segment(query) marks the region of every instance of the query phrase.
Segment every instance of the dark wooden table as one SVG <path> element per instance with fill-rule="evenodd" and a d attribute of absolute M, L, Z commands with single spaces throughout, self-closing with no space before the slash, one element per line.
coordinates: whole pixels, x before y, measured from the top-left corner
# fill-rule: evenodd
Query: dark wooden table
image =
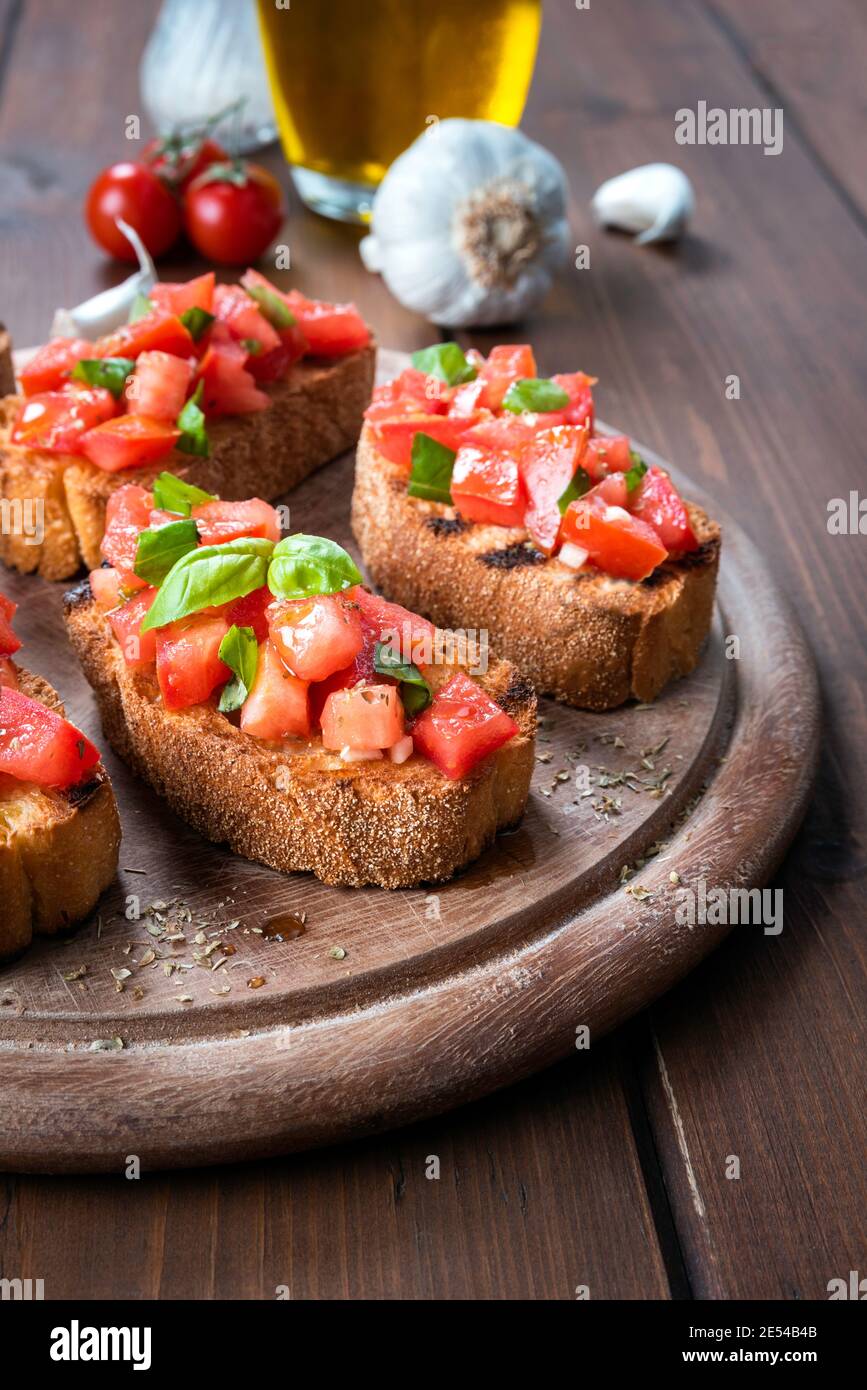
<path fill-rule="evenodd" d="M 597 1298 L 825 1298 L 829 1279 L 866 1269 L 865 951 L 865 591 L 867 538 L 827 533 L 827 502 L 865 485 L 867 342 L 867 161 L 864 154 L 863 74 L 867 58 L 867 12 L 853 0 L 796 8 L 776 0 L 604 0 L 581 12 L 568 0 L 546 0 L 542 46 L 524 127 L 561 157 L 571 179 L 574 241 L 591 245 L 591 269 L 571 272 L 520 336 L 533 336 L 543 373 L 580 366 L 598 373 L 600 412 L 690 471 L 764 546 L 807 631 L 821 671 L 827 732 L 812 811 L 775 885 L 785 892 L 785 931 L 776 939 L 744 927 L 690 979 L 616 1035 L 533 1080 L 434 1122 L 341 1149 L 227 1170 L 91 1179 L 0 1177 L 0 1276 L 45 1278 L 47 1297 L 273 1298 L 277 1286 L 314 1298 L 571 1298 L 582 1284 Z M 21 345 L 41 340 L 57 303 L 73 303 L 119 276 L 89 244 L 79 216 L 83 192 L 96 169 L 124 154 L 123 117 L 139 109 L 137 66 L 156 0 L 120 7 L 105 0 L 0 0 L 0 312 Z M 698 209 L 692 235 L 676 250 L 637 250 L 627 238 L 595 231 L 587 210 L 592 189 L 608 175 L 655 158 L 677 161 L 695 182 Z M 309 216 L 292 200 L 288 228 L 296 284 L 314 294 L 355 298 L 385 344 L 413 349 L 435 335 L 358 265 L 356 232 Z M 785 144 L 778 158 L 753 147 L 677 147 L 674 111 L 703 99 L 711 105 L 783 107 Z M 163 266 L 166 279 L 196 273 L 192 261 Z M 440 1181 L 425 1178 L 427 1156 L 440 1156 Z M 725 379 L 740 377 L 740 400 L 726 399 Z M 278 154 L 268 160 L 289 183 Z"/>

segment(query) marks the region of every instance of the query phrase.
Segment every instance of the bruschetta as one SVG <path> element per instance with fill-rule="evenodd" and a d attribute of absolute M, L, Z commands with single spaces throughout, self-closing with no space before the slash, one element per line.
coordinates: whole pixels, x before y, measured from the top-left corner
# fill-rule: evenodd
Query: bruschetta
<path fill-rule="evenodd" d="M 18 954 L 30 944 L 34 934 L 51 935 L 78 922 L 88 915 L 116 873 L 121 830 L 112 788 L 95 745 L 66 719 L 59 696 L 46 681 L 26 671 L 14 660 L 21 645 L 10 624 L 16 606 L 0 594 L 0 961 Z"/>
<path fill-rule="evenodd" d="M 499 830 L 515 825 L 525 809 L 533 761 L 536 696 L 507 662 L 485 662 L 443 638 L 429 622 L 368 592 L 349 553 L 323 536 L 281 535 L 277 512 L 265 502 L 225 503 L 162 473 L 151 491 L 129 484 L 112 496 L 102 548 L 105 563 L 67 596 L 67 623 L 72 642 L 98 700 L 105 733 L 113 748 L 185 818 L 206 836 L 281 871 L 311 871 L 326 883 L 397 888 L 447 879 L 481 853 Z"/>
<path fill-rule="evenodd" d="M 539 379 L 530 346 L 496 346 L 487 358 L 449 342 L 415 353 L 412 366 L 374 392 L 358 447 L 352 514 L 353 529 L 372 580 L 384 594 L 444 626 L 487 630 L 492 646 L 541 691 L 576 706 L 604 710 L 634 698 L 648 702 L 671 680 L 694 669 L 711 622 L 720 547 L 720 529 L 700 508 L 683 500 L 666 471 L 645 465 L 627 438 L 594 431 L 593 379 L 580 372 Z"/>
<path fill-rule="evenodd" d="M 248 270 L 237 285 L 216 285 L 212 271 L 184 284 L 159 284 L 133 308 L 133 321 L 99 340 L 55 339 L 39 350 L 18 375 L 22 394 L 0 399 L 0 497 L 7 507 L 0 539 L 0 557 L 9 565 L 56 581 L 97 565 L 108 497 L 130 481 L 149 483 L 165 466 L 194 484 L 229 498 L 242 499 L 254 491 L 274 500 L 356 442 L 373 381 L 375 353 L 369 329 L 352 304 L 335 305 L 280 291 L 256 271 Z"/>

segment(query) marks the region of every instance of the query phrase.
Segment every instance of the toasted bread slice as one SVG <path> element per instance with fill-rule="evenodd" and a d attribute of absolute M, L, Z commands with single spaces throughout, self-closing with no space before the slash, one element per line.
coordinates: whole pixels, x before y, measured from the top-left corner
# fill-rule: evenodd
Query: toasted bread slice
<path fill-rule="evenodd" d="M 388 598 L 424 615 L 441 627 L 486 630 L 492 647 L 515 665 L 537 690 L 579 707 L 600 710 L 616 707 L 631 697 L 649 702 L 670 680 L 693 670 L 710 627 L 720 547 L 720 528 L 699 508 L 689 504 L 689 517 L 700 543 L 699 550 L 663 564 L 643 582 L 614 579 L 592 569 L 576 572 L 555 558 L 547 559 L 527 541 L 526 531 L 466 522 L 449 506 L 408 497 L 406 471 L 379 454 L 366 425 L 358 446 L 351 523 L 371 580 Z"/>
<path fill-rule="evenodd" d="M 99 763 L 87 783 L 63 791 L 41 788 L 0 774 L 0 960 L 16 955 L 30 945 L 33 935 L 53 935 L 87 916 L 116 873 L 121 833 L 114 793 L 104 768 Z M 21 692 L 62 714 L 63 706 L 57 693 L 41 678 L 16 667 Z"/>
<path fill-rule="evenodd" d="M 307 476 L 356 442 L 373 382 L 375 347 L 370 345 L 329 363 L 306 358 L 294 366 L 286 380 L 266 389 L 272 403 L 267 410 L 220 419 L 208 425 L 211 455 L 203 459 L 174 451 L 156 467 L 107 473 L 81 457 L 20 448 L 7 441 L 21 398 L 13 395 L 0 401 L 0 498 L 23 509 L 24 524 L 10 525 L 7 517 L 0 533 L 0 560 L 24 573 L 37 571 L 48 580 L 69 579 L 85 564 L 89 570 L 98 567 L 108 498 L 120 486 L 132 482 L 148 487 L 163 468 L 229 501 L 259 496 L 271 501 L 298 485 Z M 41 544 L 34 541 L 31 514 L 34 502 L 42 502 L 44 534 Z"/>
<path fill-rule="evenodd" d="M 505 661 L 492 664 L 480 682 L 518 724 L 520 732 L 461 781 L 450 781 L 419 754 L 399 766 L 387 760 L 351 764 L 324 750 L 320 741 L 287 740 L 285 745 L 268 745 L 243 733 L 209 704 L 167 713 L 152 676 L 128 667 L 85 580 L 67 596 L 66 617 L 72 643 L 98 699 L 105 734 L 115 751 L 168 801 L 174 810 L 207 837 L 280 871 L 309 871 L 328 884 L 398 888 L 446 880 L 480 854 L 500 830 L 516 825 L 524 811 L 532 772 L 536 705 L 534 692 Z M 455 664 L 425 670 L 435 689 L 460 667 Z"/>

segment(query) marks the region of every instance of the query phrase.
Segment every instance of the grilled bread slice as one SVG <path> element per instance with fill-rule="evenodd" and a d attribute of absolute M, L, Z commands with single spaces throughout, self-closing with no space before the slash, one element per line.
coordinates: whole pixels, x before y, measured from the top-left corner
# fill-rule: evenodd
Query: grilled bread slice
<path fill-rule="evenodd" d="M 0 961 L 16 955 L 29 946 L 34 935 L 53 935 L 86 917 L 116 873 L 121 833 L 114 795 L 106 772 L 99 763 L 86 783 L 61 791 L 47 789 L 0 774 Z M 61 699 L 45 680 L 15 667 L 21 692 L 63 715 Z"/>
<path fill-rule="evenodd" d="M 106 737 L 117 753 L 185 819 L 207 837 L 280 871 L 309 871 L 328 884 L 396 888 L 446 880 L 479 855 L 499 831 L 516 825 L 525 809 L 533 763 L 536 700 L 533 691 L 506 662 L 493 663 L 479 682 L 519 725 L 519 732 L 462 780 L 450 781 L 418 753 L 399 765 L 389 761 L 347 763 L 317 742 L 286 741 L 285 745 L 266 744 L 242 732 L 208 704 L 171 712 L 164 709 L 154 677 L 127 667 L 104 616 L 93 600 L 88 580 L 67 594 L 66 618 L 71 640 L 96 695 Z M 435 690 L 461 667 L 455 663 L 425 670 Z"/>
<path fill-rule="evenodd" d="M 649 702 L 671 680 L 693 670 L 710 627 L 720 548 L 720 529 L 700 508 L 688 504 L 689 518 L 700 544 L 696 551 L 664 563 L 643 582 L 614 579 L 593 569 L 578 572 L 534 549 L 523 530 L 466 522 L 450 506 L 408 497 L 406 471 L 379 454 L 366 424 L 358 446 L 351 523 L 371 580 L 390 599 L 420 613 L 442 627 L 486 629 L 492 647 L 515 666 L 538 690 L 575 706 L 597 710 L 613 708 L 632 698 Z"/>
<path fill-rule="evenodd" d="M 376 347 L 369 345 L 328 363 L 305 358 L 294 366 L 286 380 L 266 389 L 272 403 L 266 410 L 209 422 L 210 457 L 202 458 L 175 452 L 156 467 L 107 473 L 80 457 L 24 448 L 9 444 L 9 433 L 22 399 L 12 395 L 0 400 L 0 498 L 21 511 L 24 525 L 4 525 L 0 532 L 0 560 L 24 573 L 37 571 L 49 581 L 70 578 L 85 564 L 91 570 L 100 564 L 99 546 L 104 532 L 107 500 L 113 491 L 131 481 L 148 487 L 163 468 L 229 501 L 258 496 L 271 500 L 292 489 L 311 473 L 355 444 L 372 387 Z M 34 503 L 41 503 L 43 539 L 36 544 L 32 521 Z"/>

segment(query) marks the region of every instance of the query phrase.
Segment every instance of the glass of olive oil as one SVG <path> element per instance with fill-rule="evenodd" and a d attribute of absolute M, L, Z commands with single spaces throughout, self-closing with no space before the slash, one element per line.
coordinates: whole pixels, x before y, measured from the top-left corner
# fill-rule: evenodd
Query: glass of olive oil
<path fill-rule="evenodd" d="M 436 120 L 458 116 L 518 125 L 532 77 L 541 23 L 541 0 L 258 0 L 260 24 L 276 115 L 284 150 L 300 195 L 316 211 L 341 220 L 363 222 L 369 218 L 373 193 L 393 160 Z"/>

